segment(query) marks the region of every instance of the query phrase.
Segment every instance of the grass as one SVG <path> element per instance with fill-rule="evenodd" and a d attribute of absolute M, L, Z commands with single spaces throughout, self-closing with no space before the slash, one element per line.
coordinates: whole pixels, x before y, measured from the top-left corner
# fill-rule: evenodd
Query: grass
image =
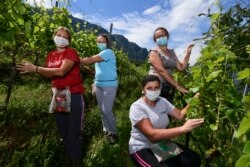
<path fill-rule="evenodd" d="M 45 167 L 49 166 L 58 167 L 62 165 L 63 151 L 62 143 L 60 142 L 53 115 L 48 113 L 51 93 L 49 82 L 39 82 L 39 80 L 33 80 L 36 82 L 18 82 L 19 84 L 15 84 L 12 93 L 8 107 L 5 111 L 0 112 L 0 131 L 1 135 L 0 140 L 0 166 L 9 167 L 24 166 L 37 167 L 41 166 Z M 83 137 L 83 149 L 84 153 L 83 162 L 86 167 L 96 166 L 111 167 L 109 166 L 124 167 L 128 167 L 133 166 L 128 153 L 128 142 L 130 134 L 130 122 L 128 116 L 129 108 L 133 101 L 137 99 L 138 91 L 132 87 L 125 88 L 128 90 L 123 92 L 125 85 L 120 86 L 114 108 L 119 136 L 118 144 L 110 145 L 102 134 L 102 126 L 100 112 L 97 107 L 97 103 L 94 97 L 91 95 L 87 84 L 84 97 L 85 101 L 85 113 Z M 0 99 L 4 101 L 6 95 L 5 86 L 0 85 Z M 135 85 L 136 81 L 132 80 L 126 83 Z"/>

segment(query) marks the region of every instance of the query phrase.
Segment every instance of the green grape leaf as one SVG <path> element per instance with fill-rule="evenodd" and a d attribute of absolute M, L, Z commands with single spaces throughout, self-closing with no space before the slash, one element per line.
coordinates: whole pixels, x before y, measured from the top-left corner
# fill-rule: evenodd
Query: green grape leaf
<path fill-rule="evenodd" d="M 31 23 L 30 22 L 26 22 L 25 25 L 25 31 L 26 35 L 29 35 L 31 31 Z"/>
<path fill-rule="evenodd" d="M 18 11 L 20 14 L 25 14 L 26 13 L 26 9 L 23 4 L 24 3 L 17 3 L 19 4 L 15 5 L 15 7 Z"/>
<path fill-rule="evenodd" d="M 248 113 L 243 119 L 240 124 L 239 129 L 236 131 L 235 131 L 233 136 L 236 138 L 238 138 L 242 135 L 246 133 L 250 128 L 250 112 L 248 112 Z"/>
<path fill-rule="evenodd" d="M 24 25 L 24 20 L 22 16 L 14 13 L 12 13 L 12 15 L 16 22 L 20 25 Z"/>
<path fill-rule="evenodd" d="M 243 149 L 243 153 L 249 154 L 250 156 L 250 141 L 247 141 Z"/>
<path fill-rule="evenodd" d="M 244 79 L 250 76 L 250 68 L 245 68 L 245 69 L 239 72 L 238 74 L 238 78 L 236 79 L 240 80 Z"/>
<path fill-rule="evenodd" d="M 250 95 L 246 96 L 242 99 L 243 104 L 244 103 L 249 103 L 250 105 Z"/>
<path fill-rule="evenodd" d="M 224 61 L 225 58 L 224 57 L 220 57 L 213 63 L 217 63 L 216 64 L 221 62 Z"/>
<path fill-rule="evenodd" d="M 218 124 L 211 124 L 209 125 L 210 129 L 212 129 L 214 131 L 218 130 Z"/>
<path fill-rule="evenodd" d="M 14 26 L 13 22 L 9 21 L 9 25 L 12 29 Z"/>
<path fill-rule="evenodd" d="M 52 23 L 50 23 L 49 27 L 50 25 L 50 29 L 55 29 L 56 25 Z"/>
<path fill-rule="evenodd" d="M 189 106 L 195 106 L 199 103 L 199 99 L 197 98 L 192 98 L 189 104 L 191 105 Z"/>
<path fill-rule="evenodd" d="M 211 22 L 215 22 L 218 18 L 220 15 L 220 13 L 214 13 L 211 17 Z"/>
<path fill-rule="evenodd" d="M 233 123 L 236 124 L 237 122 L 237 118 L 235 112 L 235 110 L 231 109 L 227 109 L 226 111 L 226 115 L 229 120 Z"/>
<path fill-rule="evenodd" d="M 235 167 L 249 167 L 250 165 L 250 155 L 248 154 L 244 154 L 246 155 L 242 155 L 238 161 L 236 162 Z"/>
<path fill-rule="evenodd" d="M 32 49 L 36 47 L 35 46 L 34 42 L 30 42 L 29 44 Z"/>
<path fill-rule="evenodd" d="M 209 82 L 214 79 L 218 77 L 218 76 L 222 71 L 223 70 L 218 70 L 216 71 L 215 71 L 209 74 L 206 80 L 206 82 Z"/>
<path fill-rule="evenodd" d="M 39 27 L 37 26 L 35 26 L 34 29 L 34 33 L 38 32 L 39 31 Z"/>
<path fill-rule="evenodd" d="M 197 93 L 199 91 L 199 87 L 193 87 L 195 88 L 190 88 L 190 92 Z"/>
<path fill-rule="evenodd" d="M 187 103 L 191 103 L 190 102 L 192 99 L 193 98 L 188 98 L 184 101 Z"/>

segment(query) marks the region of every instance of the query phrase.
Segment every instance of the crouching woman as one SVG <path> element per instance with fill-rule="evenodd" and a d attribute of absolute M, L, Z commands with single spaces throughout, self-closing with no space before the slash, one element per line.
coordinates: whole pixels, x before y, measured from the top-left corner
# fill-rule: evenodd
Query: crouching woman
<path fill-rule="evenodd" d="M 200 157 L 197 153 L 190 149 L 180 144 L 174 142 L 170 140 L 176 137 L 184 134 L 191 131 L 195 128 L 203 124 L 204 120 L 203 118 L 195 119 L 190 119 L 185 122 L 182 126 L 171 128 L 167 128 L 169 123 L 169 115 L 176 119 L 180 120 L 183 119 L 186 113 L 189 106 L 189 104 L 182 110 L 176 108 L 169 102 L 165 98 L 159 97 L 161 90 L 160 81 L 158 77 L 154 75 L 148 75 L 143 78 L 142 85 L 143 93 L 142 97 L 132 104 L 130 108 L 129 117 L 132 124 L 131 136 L 129 142 L 129 151 L 131 156 L 134 163 L 137 167 L 199 167 L 201 163 Z"/>

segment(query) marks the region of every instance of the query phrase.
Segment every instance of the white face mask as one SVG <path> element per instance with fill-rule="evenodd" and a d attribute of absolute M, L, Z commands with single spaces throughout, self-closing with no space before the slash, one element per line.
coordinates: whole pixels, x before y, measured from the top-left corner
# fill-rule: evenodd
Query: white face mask
<path fill-rule="evenodd" d="M 56 36 L 55 35 L 54 39 L 53 39 L 57 47 L 63 48 L 69 45 L 69 41 L 66 39 L 62 37 Z"/>
<path fill-rule="evenodd" d="M 147 90 L 146 89 L 146 93 L 145 96 L 151 101 L 156 101 L 158 98 L 161 92 L 161 89 L 155 91 Z"/>

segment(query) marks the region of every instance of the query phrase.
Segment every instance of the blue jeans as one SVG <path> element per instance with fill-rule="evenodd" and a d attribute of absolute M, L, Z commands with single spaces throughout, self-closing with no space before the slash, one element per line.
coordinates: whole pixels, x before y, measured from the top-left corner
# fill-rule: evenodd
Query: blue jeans
<path fill-rule="evenodd" d="M 115 117 L 113 111 L 113 106 L 115 99 L 117 91 L 117 87 L 113 86 L 107 87 L 102 87 L 96 86 L 96 91 L 95 93 L 99 108 L 101 112 L 102 121 L 103 127 L 103 131 L 117 134 L 117 131 Z"/>
<path fill-rule="evenodd" d="M 71 94 L 71 109 L 70 113 L 55 113 L 56 124 L 59 131 L 60 136 L 62 137 L 65 149 L 66 154 L 72 158 L 80 158 L 82 153 L 81 142 L 82 144 L 82 133 L 81 135 L 82 127 L 82 123 L 84 112 L 84 100 L 82 94 Z"/>

